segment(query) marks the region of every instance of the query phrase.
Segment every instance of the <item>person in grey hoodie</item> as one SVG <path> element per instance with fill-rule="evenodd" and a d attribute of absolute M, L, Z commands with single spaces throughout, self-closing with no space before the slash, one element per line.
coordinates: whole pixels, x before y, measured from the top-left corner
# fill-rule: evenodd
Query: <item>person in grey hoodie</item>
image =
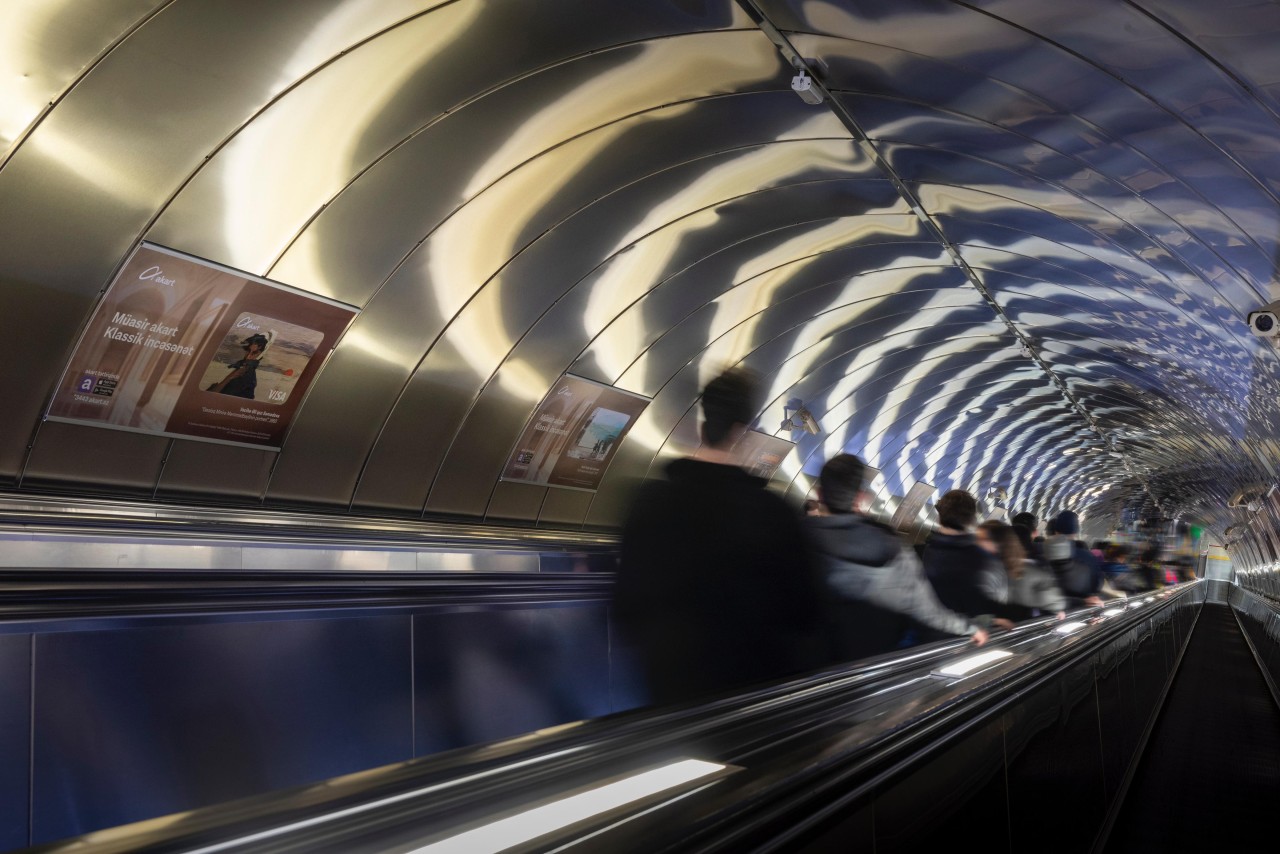
<path fill-rule="evenodd" d="M 973 619 L 943 608 L 927 579 L 913 550 L 905 547 L 895 532 L 869 518 L 861 511 L 870 500 L 864 485 L 865 465 L 855 455 L 841 454 L 826 462 L 818 480 L 822 514 L 804 519 L 819 560 L 819 568 L 833 606 L 836 653 L 846 659 L 895 649 L 905 621 L 894 617 L 904 617 L 928 628 L 949 635 L 968 635 L 979 647 L 989 638 L 980 618 Z"/>

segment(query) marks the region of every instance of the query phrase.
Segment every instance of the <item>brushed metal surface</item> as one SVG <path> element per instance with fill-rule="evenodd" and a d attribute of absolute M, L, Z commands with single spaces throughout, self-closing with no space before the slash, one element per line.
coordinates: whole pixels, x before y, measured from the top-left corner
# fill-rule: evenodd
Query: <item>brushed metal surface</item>
<path fill-rule="evenodd" d="M 366 453 L 423 355 L 435 352 L 435 360 L 484 377 L 487 354 L 504 352 L 519 331 L 503 335 L 492 302 L 459 319 L 455 314 L 474 305 L 473 299 L 523 244 L 521 234 L 540 234 L 573 210 L 574 198 L 540 190 L 549 202 L 558 201 L 566 207 L 533 204 L 532 190 L 546 187 L 550 175 L 570 174 L 593 149 L 609 142 L 613 133 L 597 134 L 576 146 L 561 146 L 542 159 L 535 156 L 573 136 L 641 111 L 675 101 L 717 94 L 737 86 L 771 84 L 778 75 L 778 59 L 759 32 L 730 32 L 687 36 L 600 53 L 529 78 L 518 112 L 514 104 L 496 114 L 508 128 L 515 117 L 549 99 L 565 122 L 542 123 L 530 118 L 531 128 L 505 142 L 500 134 L 489 132 L 460 150 L 479 158 L 486 145 L 498 149 L 473 169 L 488 177 L 473 178 L 456 213 L 442 212 L 442 222 L 425 225 L 401 251 L 410 253 L 365 308 L 312 392 L 274 471 L 269 497 L 349 503 Z M 436 418 L 447 419 L 455 380 L 447 370 L 440 376 L 426 373 L 437 394 L 432 409 Z M 599 86 L 606 66 L 618 97 L 606 100 L 572 93 L 587 81 Z M 443 512 L 484 512 L 484 500 L 465 505 L 436 508 Z M 352 411 L 381 414 L 347 425 L 342 416 Z M 509 216 L 517 200 L 529 212 L 524 219 Z M 698 44 L 696 54 L 676 49 L 685 42 Z M 553 100 L 569 85 L 568 104 Z M 502 174 L 530 157 L 530 164 L 507 175 Z M 432 437 L 424 437 L 423 448 L 437 447 Z M 570 108 L 585 96 L 590 107 Z M 401 479 L 409 472 L 397 461 Z M 358 356 L 344 359 L 344 347 Z M 448 131 L 452 117 L 438 126 Z"/>
<path fill-rule="evenodd" d="M 574 490 L 550 489 L 542 504 L 538 519 L 539 526 L 562 527 L 578 528 L 584 520 L 592 498 L 592 493 Z"/>
<path fill-rule="evenodd" d="M 93 543 L 134 542 L 164 545 L 192 544 L 196 545 L 225 544 L 241 548 L 333 546 L 352 549 L 406 549 L 425 552 L 490 551 L 513 553 L 616 551 L 617 536 L 552 529 L 536 530 L 523 526 L 477 525 L 459 526 L 414 520 L 352 515 L 311 514 L 254 507 L 236 509 L 137 501 L 0 495 L 0 534 L 16 541 L 81 541 Z"/>
<path fill-rule="evenodd" d="M 1242 318 L 1280 294 L 1279 66 L 1271 46 L 1280 18 L 1272 4 L 1089 0 L 1069 10 L 1048 2 L 875 0 L 850 5 L 788 0 L 482 2 L 478 0 L 339 0 L 221 5 L 113 0 L 83 12 L 60 0 L 19 0 L 0 13 L 0 194 L 0 306 L 19 359 L 0 372 L 0 488 L 110 494 L 480 522 L 497 516 L 606 530 L 618 526 L 628 484 L 696 445 L 696 392 L 713 370 L 740 362 L 762 373 L 768 402 L 758 421 L 771 430 L 785 401 L 800 395 L 826 431 L 800 440 L 774 485 L 802 495 L 825 457 L 845 449 L 868 457 L 890 498 L 926 475 L 941 488 L 1005 486 L 1015 507 L 1082 510 L 1092 537 L 1144 516 L 1193 518 L 1236 549 L 1242 569 L 1276 561 L 1280 505 L 1245 512 L 1232 495 L 1264 493 L 1280 479 L 1280 367 L 1274 350 L 1248 333 Z M 141 235 L 364 308 L 314 385 L 280 454 L 115 437 L 39 424 L 40 411 L 101 287 Z M 553 380 L 567 370 L 656 396 L 595 498 L 544 497 L 496 483 L 510 443 Z M 789 91 L 790 57 L 801 56 L 833 100 L 810 107 Z"/>
<path fill-rule="evenodd" d="M 467 322 L 451 329 L 422 361 L 389 418 L 363 474 L 358 504 L 395 489 L 415 492 L 396 496 L 395 506 L 424 503 L 437 468 L 454 441 L 483 441 L 490 456 L 506 454 L 532 408 L 577 355 L 593 320 L 610 316 L 612 304 L 625 303 L 627 296 L 618 289 L 642 287 L 645 280 L 629 275 L 628 268 L 666 265 L 676 270 L 710 250 L 705 246 L 691 246 L 688 257 L 668 258 L 682 235 L 750 200 L 723 198 L 735 191 L 737 174 L 782 181 L 794 173 L 796 160 L 809 153 L 830 158 L 832 170 L 858 172 L 857 157 L 846 141 L 801 139 L 718 152 L 663 168 L 649 156 L 626 160 L 653 171 L 636 173 L 623 187 L 595 204 L 590 196 L 562 222 L 513 260 L 490 290 L 465 309 Z M 521 413 L 516 420 L 471 418 L 474 433 L 458 425 L 481 389 L 506 400 Z M 651 210 L 651 230 L 621 227 L 625 213 L 639 209 Z M 511 366 L 494 380 L 490 376 L 505 356 Z M 608 259 L 602 262 L 584 250 L 589 245 Z M 562 271 L 559 277 L 547 277 L 548 267 Z M 502 337 L 497 330 L 508 324 L 511 331 Z M 590 312 L 585 324 L 579 312 Z"/>
<path fill-rule="evenodd" d="M 318 780 L 407 758 L 412 754 L 409 616 L 344 620 L 293 620 L 40 635 L 37 639 L 32 839 L 37 843 L 145 818 Z M 85 709 L 92 709 L 93 726 L 86 726 Z"/>
<path fill-rule="evenodd" d="M 600 716 L 613 710 L 610 697 L 610 652 L 607 634 L 607 608 L 590 606 L 422 615 L 414 617 L 415 727 L 416 756 L 513 736 L 562 723 Z"/>
<path fill-rule="evenodd" d="M 0 271 L 0 310 L 6 317 L 27 316 L 41 325 L 15 324 L 16 345 L 28 356 L 24 370 L 0 373 L 0 389 L 10 415 L 0 427 L 0 446 L 9 449 L 26 441 L 93 300 L 156 212 L 217 144 L 282 88 L 281 59 L 302 43 L 340 1 L 289 2 L 264 6 L 241 2 L 217 8 L 189 3 L 172 3 L 104 57 L 58 103 L 0 169 L 0 230 L 9 237 Z M 343 32 L 336 39 L 297 54 L 313 60 L 345 45 Z M 22 310 L 34 300 L 49 300 L 35 312 Z M 109 472 L 95 478 L 109 484 Z"/>
<path fill-rule="evenodd" d="M 88 71 L 121 35 L 128 32 L 165 4 L 166 0 L 106 0 L 88 7 L 72 2 L 47 2 L 43 0 L 11 0 L 0 13 L 0 114 L 0 165 L 50 107 L 54 105 L 80 75 Z"/>
<path fill-rule="evenodd" d="M 505 520 L 536 521 L 539 517 L 541 507 L 548 493 L 555 490 L 541 485 L 512 482 L 499 482 L 494 485 L 486 506 L 486 518 L 493 520 Z"/>
<path fill-rule="evenodd" d="M 175 441 L 169 449 L 156 486 L 156 496 L 181 499 L 201 495 L 216 495 L 244 499 L 259 499 L 265 491 L 270 472 L 277 456 L 276 452 L 246 447 L 182 441 Z"/>
<path fill-rule="evenodd" d="M 31 844 L 29 834 L 30 799 L 29 776 L 31 757 L 31 654 L 32 636 L 28 634 L 2 634 L 0 638 L 0 683 L 5 687 L 0 693 L 0 817 L 0 850 L 17 849 Z"/>
<path fill-rule="evenodd" d="M 58 483 L 84 486 L 114 484 L 115 490 L 134 494 L 139 497 L 149 497 L 160 474 L 169 439 L 138 433 L 99 429 L 89 426 L 48 421 L 41 425 L 40 434 L 43 438 L 27 460 L 23 480 L 27 485 L 36 486 Z"/>

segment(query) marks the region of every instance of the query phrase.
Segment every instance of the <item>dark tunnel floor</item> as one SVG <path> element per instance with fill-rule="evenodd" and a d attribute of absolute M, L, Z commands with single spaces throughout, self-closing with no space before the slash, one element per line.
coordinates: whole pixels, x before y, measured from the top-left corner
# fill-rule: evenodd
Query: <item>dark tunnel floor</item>
<path fill-rule="evenodd" d="M 1280 714 L 1228 605 L 1207 603 L 1203 608 L 1170 691 L 1105 849 L 1109 852 L 1158 851 L 1275 851 L 1276 843 L 1273 813 L 1280 790 Z"/>

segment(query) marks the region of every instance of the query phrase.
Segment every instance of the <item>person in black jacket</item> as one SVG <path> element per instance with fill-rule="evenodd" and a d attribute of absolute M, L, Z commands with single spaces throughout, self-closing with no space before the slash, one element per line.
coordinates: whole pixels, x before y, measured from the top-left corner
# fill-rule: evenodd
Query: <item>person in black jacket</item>
<path fill-rule="evenodd" d="M 826 462 L 818 479 L 822 511 L 805 519 L 806 527 L 819 554 L 821 575 L 832 603 L 834 641 L 838 658 L 850 660 L 891 651 L 899 647 L 903 637 L 915 622 L 944 635 L 968 635 L 980 647 L 987 639 L 987 632 L 974 619 L 945 609 L 938 601 L 913 550 L 905 547 L 895 532 L 861 513 L 871 497 L 864 490 L 865 465 L 856 455 L 839 454 Z"/>
<path fill-rule="evenodd" d="M 936 506 L 939 527 L 932 533 L 923 553 L 925 573 L 943 605 L 950 609 L 970 616 L 993 615 L 997 624 L 1007 626 L 1013 622 L 1031 618 L 1031 608 L 991 598 L 985 585 L 989 554 L 976 542 L 971 530 L 977 522 L 977 502 L 973 495 L 963 490 L 952 490 L 941 496 Z"/>
<path fill-rule="evenodd" d="M 830 662 L 820 590 L 798 515 L 760 479 L 739 468 L 731 451 L 758 411 L 752 377 L 733 371 L 711 381 L 703 391 L 703 445 L 695 457 L 677 460 L 667 466 L 665 479 L 647 482 L 638 493 L 623 529 L 614 607 L 621 629 L 638 651 L 652 701 L 666 704 L 816 668 Z"/>

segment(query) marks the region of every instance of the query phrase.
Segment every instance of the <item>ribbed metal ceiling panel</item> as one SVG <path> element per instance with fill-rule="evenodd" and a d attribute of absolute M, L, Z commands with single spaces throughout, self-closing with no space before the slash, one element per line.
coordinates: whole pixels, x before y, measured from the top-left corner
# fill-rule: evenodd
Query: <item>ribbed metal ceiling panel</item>
<path fill-rule="evenodd" d="M 698 388 L 725 365 L 745 364 L 763 375 L 769 394 L 759 425 L 772 432 L 788 399 L 800 397 L 824 427 L 820 436 L 800 435 L 775 484 L 803 496 L 825 457 L 847 449 L 879 468 L 881 502 L 890 508 L 916 481 L 977 492 L 1004 487 L 1016 509 L 1079 509 L 1098 533 L 1129 515 L 1204 520 L 1246 566 L 1275 560 L 1278 353 L 1248 332 L 1244 316 L 1275 298 L 1280 217 L 1280 62 L 1274 49 L 1280 6 L 1255 2 L 946 2 L 942 0 L 453 0 L 285 0 L 231 3 L 20 0 L 0 10 L 0 301 L 17 358 L 0 371 L 0 476 L 9 490 L 83 491 L 426 517 L 501 518 L 565 527 L 617 525 L 632 484 L 695 444 Z M 279 453 L 41 421 L 41 416 L 97 297 L 138 242 L 149 240 L 362 309 L 315 381 Z M 653 398 L 593 497 L 498 481 L 507 455 L 537 404 L 566 370 Z M 813 107 L 788 90 L 796 55 L 832 98 Z"/>

